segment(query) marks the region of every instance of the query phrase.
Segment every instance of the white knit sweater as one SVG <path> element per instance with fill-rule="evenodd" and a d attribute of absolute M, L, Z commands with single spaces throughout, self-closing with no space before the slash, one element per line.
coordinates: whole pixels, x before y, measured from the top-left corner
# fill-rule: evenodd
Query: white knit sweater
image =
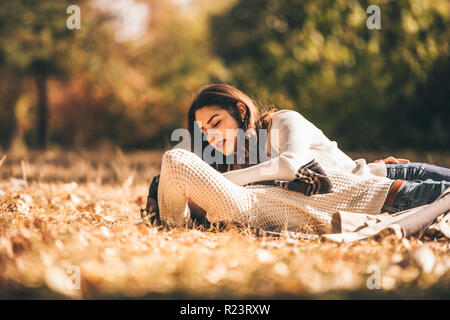
<path fill-rule="evenodd" d="M 300 231 L 314 233 L 329 233 L 331 229 L 331 216 L 339 210 L 350 212 L 368 214 L 379 214 L 393 180 L 373 175 L 356 175 L 338 168 L 328 168 L 327 173 L 333 184 L 334 192 L 326 194 L 307 196 L 300 193 L 273 186 L 254 185 L 243 187 L 236 184 L 214 169 L 195 154 L 184 149 L 178 148 L 165 152 L 162 161 L 158 194 L 158 203 L 162 220 L 177 225 L 183 225 L 190 221 L 189 198 L 207 211 L 207 218 L 210 222 L 227 221 L 232 221 L 268 230 L 277 230 L 284 228 L 294 231 Z"/>
<path fill-rule="evenodd" d="M 266 155 L 268 150 L 272 151 L 270 157 L 262 158 L 262 163 L 251 167 L 227 172 L 222 174 L 227 178 L 236 184 L 243 186 L 249 183 L 258 181 L 279 179 L 282 180 L 292 180 L 299 167 L 314 159 L 326 170 L 330 168 L 339 169 L 359 175 L 373 175 L 382 177 L 386 177 L 387 173 L 386 166 L 384 162 L 366 164 L 365 159 L 359 159 L 354 161 L 337 147 L 337 143 L 328 139 L 323 132 L 297 112 L 290 110 L 281 110 L 273 113 L 273 120 L 266 146 Z"/>

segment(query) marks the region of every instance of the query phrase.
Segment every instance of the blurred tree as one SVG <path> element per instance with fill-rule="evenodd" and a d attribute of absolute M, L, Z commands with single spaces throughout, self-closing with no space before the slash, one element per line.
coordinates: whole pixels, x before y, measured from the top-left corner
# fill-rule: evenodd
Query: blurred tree
<path fill-rule="evenodd" d="M 450 149 L 450 132 L 448 128 L 450 117 L 448 82 L 450 78 L 449 67 L 450 3 L 446 0 L 359 1 L 353 0 L 240 0 L 228 11 L 211 19 L 213 48 L 222 58 L 232 74 L 232 82 L 237 86 L 283 108 L 293 108 L 303 113 L 328 135 L 349 149 L 380 149 L 393 148 Z M 366 7 L 375 3 L 381 7 L 381 30 L 369 30 L 366 26 Z"/>
<path fill-rule="evenodd" d="M 47 84 L 49 75 L 62 75 L 66 72 L 64 59 L 66 59 L 64 45 L 73 35 L 66 29 L 66 9 L 72 1 L 65 0 L 61 1 L 44 0 L 40 1 L 24 0 L 17 1 L 0 1 L 0 39 L 1 43 L 0 50 L 0 65 L 4 79 L 8 79 L 11 75 L 16 83 L 14 84 L 20 88 L 20 84 L 26 77 L 34 77 L 37 101 L 37 146 L 46 148 L 48 141 L 48 109 Z M 10 95 L 10 101 L 5 101 L 9 110 L 15 106 L 14 100 L 20 96 L 14 93 Z"/>
<path fill-rule="evenodd" d="M 35 103 L 41 111 L 35 113 L 35 126 L 25 135 L 29 144 L 34 145 L 49 138 L 49 132 L 43 119 L 49 119 L 52 143 L 69 146 L 93 147 L 107 140 L 124 148 L 166 147 L 172 130 L 186 125 L 186 111 L 193 91 L 215 79 L 224 79 L 227 73 L 218 59 L 214 58 L 208 45 L 208 17 L 211 12 L 217 13 L 224 8 L 226 1 L 219 5 L 213 5 L 204 0 L 194 0 L 182 3 L 163 0 L 142 0 L 109 2 L 98 0 L 88 0 L 76 3 L 81 6 L 81 30 L 67 30 L 65 23 L 67 17 L 66 10 L 68 3 L 48 0 L 37 2 L 21 0 L 16 3 L 0 3 L 0 67 L 4 71 L 0 77 L 1 90 L 8 94 L 10 100 L 0 102 L 9 110 L 15 106 L 21 95 L 27 95 L 29 103 Z M 134 23 L 132 13 L 137 11 L 129 5 L 138 5 L 141 12 L 145 6 L 150 8 L 151 17 L 143 35 L 137 38 L 123 38 L 123 28 Z M 9 111 L 0 116 L 0 121 L 7 122 L 7 114 L 15 114 Z M 7 85 L 9 77 L 16 79 L 15 85 Z M 29 83 L 29 78 L 35 78 L 34 84 Z"/>

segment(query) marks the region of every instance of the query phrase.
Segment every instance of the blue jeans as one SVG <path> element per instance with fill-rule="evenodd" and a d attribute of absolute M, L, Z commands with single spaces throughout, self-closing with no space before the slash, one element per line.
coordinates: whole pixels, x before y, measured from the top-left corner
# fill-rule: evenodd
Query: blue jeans
<path fill-rule="evenodd" d="M 383 206 L 383 209 L 393 213 L 409 209 L 430 203 L 437 199 L 446 189 L 450 187 L 450 169 L 422 163 L 402 163 L 398 164 L 387 164 L 387 177 L 393 180 L 401 179 L 407 181 L 397 194 L 392 207 Z"/>

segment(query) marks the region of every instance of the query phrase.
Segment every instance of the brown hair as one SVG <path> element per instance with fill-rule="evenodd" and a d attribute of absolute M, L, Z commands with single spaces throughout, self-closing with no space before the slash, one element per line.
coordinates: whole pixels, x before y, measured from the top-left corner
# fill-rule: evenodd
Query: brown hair
<path fill-rule="evenodd" d="M 252 139 L 246 134 L 244 146 L 246 152 L 240 153 L 235 150 L 233 164 L 226 164 L 224 157 L 222 163 L 216 163 L 210 164 L 218 171 L 223 172 L 248 167 L 254 165 L 249 163 L 249 155 L 250 141 L 257 142 L 259 135 L 259 129 L 265 129 L 270 130 L 272 119 L 272 113 L 277 109 L 273 106 L 263 107 L 257 108 L 254 101 L 247 95 L 235 87 L 225 84 L 212 84 L 201 88 L 195 97 L 188 111 L 188 126 L 191 137 L 194 137 L 194 131 L 196 130 L 195 121 L 195 111 L 207 106 L 216 106 L 225 110 L 233 117 L 235 118 L 240 128 L 245 132 L 250 129 L 251 134 L 256 135 L 256 139 Z M 239 102 L 243 103 L 246 107 L 246 112 L 243 120 L 237 104 Z M 210 144 L 207 141 L 203 141 L 203 133 L 202 136 L 202 154 L 198 155 L 202 158 L 204 149 Z M 244 154 L 246 159 L 237 160 L 237 154 Z M 259 150 L 257 150 L 258 159 L 258 163 L 260 162 L 259 157 Z M 259 109 L 265 111 L 261 116 Z M 191 139 L 193 148 L 193 139 Z M 246 162 L 242 165 L 243 160 Z M 258 142 L 255 146 L 258 147 Z"/>

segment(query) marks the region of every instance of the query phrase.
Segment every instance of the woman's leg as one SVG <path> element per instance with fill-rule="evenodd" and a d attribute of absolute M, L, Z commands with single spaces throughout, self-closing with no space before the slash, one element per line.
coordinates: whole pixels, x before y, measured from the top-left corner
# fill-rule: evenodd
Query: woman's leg
<path fill-rule="evenodd" d="M 256 212 L 256 196 L 250 191 L 230 181 L 195 154 L 183 149 L 177 148 L 165 152 L 162 161 L 160 180 L 158 190 L 158 201 L 161 220 L 178 225 L 183 225 L 190 220 L 190 212 L 187 201 L 190 199 L 202 208 L 207 211 L 207 218 L 210 222 L 227 221 L 234 221 L 246 224 Z"/>
<path fill-rule="evenodd" d="M 445 168 L 433 165 L 422 163 L 401 163 L 397 164 L 386 164 L 387 170 L 387 177 L 393 180 L 400 179 L 410 181 L 424 181 L 430 179 L 436 181 L 445 181 L 450 182 L 450 169 Z"/>
<path fill-rule="evenodd" d="M 406 210 L 420 206 L 428 204 L 434 201 L 448 188 L 450 188 L 450 182 L 444 181 L 434 181 L 430 179 L 423 181 L 406 181 L 405 183 L 399 191 L 396 196 L 392 207 L 384 207 L 384 209 L 389 211 L 393 213 L 400 211 Z"/>

